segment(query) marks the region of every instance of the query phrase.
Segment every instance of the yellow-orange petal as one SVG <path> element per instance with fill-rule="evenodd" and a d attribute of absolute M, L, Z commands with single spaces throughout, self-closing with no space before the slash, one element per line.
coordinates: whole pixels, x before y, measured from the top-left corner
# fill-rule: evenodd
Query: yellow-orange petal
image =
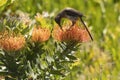
<path fill-rule="evenodd" d="M 10 36 L 6 36 L 8 37 L 5 37 L 1 39 L 0 40 L 0 47 L 5 50 L 8 51 L 15 51 L 19 50 L 24 46 L 25 42 L 25 38 L 22 36 L 14 36 L 16 37 Z"/>
<path fill-rule="evenodd" d="M 32 41 L 35 42 L 43 42 L 49 39 L 50 35 L 50 30 L 41 28 L 40 27 L 36 28 L 36 26 L 33 30 L 32 35 Z"/>

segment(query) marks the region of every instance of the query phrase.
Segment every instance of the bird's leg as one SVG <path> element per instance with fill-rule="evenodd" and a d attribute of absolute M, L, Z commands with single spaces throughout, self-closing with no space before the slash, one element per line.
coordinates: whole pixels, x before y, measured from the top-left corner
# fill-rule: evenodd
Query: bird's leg
<path fill-rule="evenodd" d="M 74 26 L 74 25 L 76 22 L 77 21 L 72 21 L 72 25 L 70 27 Z"/>

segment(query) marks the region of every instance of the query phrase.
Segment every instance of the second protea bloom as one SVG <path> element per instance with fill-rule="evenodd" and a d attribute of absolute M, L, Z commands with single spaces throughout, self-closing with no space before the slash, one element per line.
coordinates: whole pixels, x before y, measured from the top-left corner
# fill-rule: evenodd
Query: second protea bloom
<path fill-rule="evenodd" d="M 50 30 L 45 28 L 37 27 L 36 26 L 33 30 L 32 35 L 32 41 L 35 42 L 43 42 L 49 39 L 50 35 Z"/>
<path fill-rule="evenodd" d="M 82 42 L 86 42 L 90 40 L 91 40 L 91 39 L 86 29 L 85 28 L 81 28 L 79 25 L 75 24 L 74 26 L 68 28 L 68 26 L 66 25 L 62 27 L 62 30 L 58 25 L 56 26 L 55 27 L 53 31 L 53 36 L 56 40 L 64 42 L 68 42 L 73 41 L 81 43 Z"/>

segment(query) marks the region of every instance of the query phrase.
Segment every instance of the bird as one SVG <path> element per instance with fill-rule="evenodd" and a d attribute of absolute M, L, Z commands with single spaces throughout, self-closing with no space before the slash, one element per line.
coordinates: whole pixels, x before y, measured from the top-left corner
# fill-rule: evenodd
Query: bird
<path fill-rule="evenodd" d="M 74 25 L 78 19 L 79 20 L 80 20 L 84 26 L 88 33 L 92 41 L 93 39 L 87 27 L 82 19 L 82 17 L 85 17 L 82 13 L 72 8 L 66 8 L 64 9 L 56 15 L 55 20 L 55 21 L 59 26 L 62 30 L 61 19 L 63 18 L 67 18 L 72 21 L 72 25 L 70 27 L 74 26 Z"/>
<path fill-rule="evenodd" d="M 77 22 L 75 21 L 79 19 L 77 18 L 82 18 L 83 16 L 83 14 L 72 8 L 66 8 L 64 9 L 60 12 L 59 12 L 55 18 L 55 22 L 61 27 L 62 27 L 61 24 L 61 19 L 63 18 L 67 18 L 71 20 L 72 21 L 72 25 L 70 26 L 72 26 Z"/>

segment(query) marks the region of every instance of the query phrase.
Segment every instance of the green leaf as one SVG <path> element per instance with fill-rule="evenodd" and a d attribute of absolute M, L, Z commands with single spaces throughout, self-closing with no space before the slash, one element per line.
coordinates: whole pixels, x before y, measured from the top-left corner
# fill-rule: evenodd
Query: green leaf
<path fill-rule="evenodd" d="M 64 75 L 60 72 L 62 71 L 56 70 L 52 70 L 51 73 L 57 75 Z"/>
<path fill-rule="evenodd" d="M 72 55 L 66 55 L 69 59 L 73 60 L 77 60 L 77 57 L 76 57 Z"/>
<path fill-rule="evenodd" d="M 8 72 L 0 71 L 0 75 L 8 75 L 9 73 Z"/>
<path fill-rule="evenodd" d="M 23 29 L 21 33 L 24 34 L 29 33 L 27 32 L 31 32 L 29 31 L 34 27 L 32 26 L 28 26 L 24 29 Z"/>

